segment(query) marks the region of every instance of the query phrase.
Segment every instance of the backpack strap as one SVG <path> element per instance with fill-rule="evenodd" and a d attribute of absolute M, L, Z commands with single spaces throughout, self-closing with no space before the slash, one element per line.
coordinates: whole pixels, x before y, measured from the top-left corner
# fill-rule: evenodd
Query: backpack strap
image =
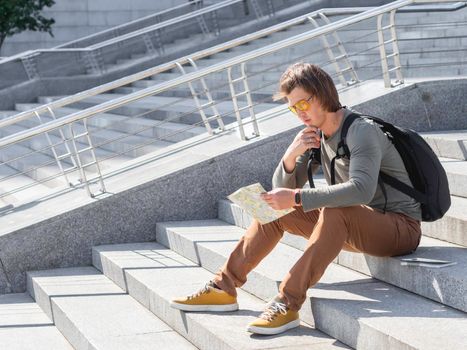
<path fill-rule="evenodd" d="M 422 204 L 426 204 L 427 200 L 426 195 L 406 184 L 393 177 L 382 172 L 380 172 L 380 176 L 385 183 L 405 194 L 413 198 L 417 201 Z"/>
<path fill-rule="evenodd" d="M 313 148 L 312 150 L 311 148 L 310 156 L 307 165 L 307 170 L 308 180 L 310 187 L 311 188 L 315 188 L 315 185 L 313 180 L 313 176 L 312 169 L 313 165 L 320 165 L 321 163 L 321 157 L 320 148 Z"/>
<path fill-rule="evenodd" d="M 345 118 L 341 131 L 341 137 L 339 142 L 337 146 L 336 153 L 335 157 L 331 161 L 331 184 L 334 185 L 335 183 L 335 160 L 341 158 L 346 157 L 350 160 L 350 151 L 346 143 L 346 139 L 348 130 L 353 122 L 357 119 L 361 117 L 359 114 L 353 113 Z"/>
<path fill-rule="evenodd" d="M 352 113 L 345 118 L 341 131 L 341 138 L 338 144 L 335 157 L 331 160 L 331 184 L 334 185 L 335 183 L 335 160 L 345 157 L 350 159 L 350 151 L 347 145 L 346 140 L 347 134 L 350 127 L 355 120 L 360 118 L 363 116 L 356 113 Z M 385 201 L 383 212 L 386 212 L 387 202 L 387 193 L 383 181 L 386 182 L 382 175 L 381 170 L 378 177 L 378 183 L 381 188 Z M 370 118 L 386 127 L 387 123 L 377 118 Z M 389 126 L 393 126 L 390 123 Z"/>

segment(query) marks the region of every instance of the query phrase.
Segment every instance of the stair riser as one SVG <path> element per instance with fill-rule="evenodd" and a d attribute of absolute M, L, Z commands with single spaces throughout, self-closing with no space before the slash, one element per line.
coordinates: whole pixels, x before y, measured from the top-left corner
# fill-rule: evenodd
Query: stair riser
<path fill-rule="evenodd" d="M 442 139 L 442 140 L 429 137 L 424 137 L 424 138 L 436 154 L 440 157 L 444 157 L 457 159 L 462 160 L 467 160 L 467 141 L 461 140 L 456 140 Z"/>

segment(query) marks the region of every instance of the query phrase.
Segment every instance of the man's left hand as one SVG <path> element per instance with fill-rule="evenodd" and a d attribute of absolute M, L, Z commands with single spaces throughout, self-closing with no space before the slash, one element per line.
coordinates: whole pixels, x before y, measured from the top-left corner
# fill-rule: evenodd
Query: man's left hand
<path fill-rule="evenodd" d="M 263 193 L 260 195 L 263 200 L 268 203 L 269 206 L 276 210 L 287 209 L 295 206 L 295 191 L 291 189 L 285 188 L 276 188 L 271 191 Z"/>

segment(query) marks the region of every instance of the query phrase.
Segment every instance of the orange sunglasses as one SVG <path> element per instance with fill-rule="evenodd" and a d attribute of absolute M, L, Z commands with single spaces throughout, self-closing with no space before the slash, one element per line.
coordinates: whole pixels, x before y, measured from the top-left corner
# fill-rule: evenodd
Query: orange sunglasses
<path fill-rule="evenodd" d="M 312 98 L 312 96 L 311 96 L 306 100 L 302 100 L 298 101 L 295 105 L 291 106 L 288 107 L 291 112 L 295 114 L 298 114 L 297 110 L 300 111 L 305 111 L 309 109 L 310 108 L 310 104 L 309 102 Z"/>

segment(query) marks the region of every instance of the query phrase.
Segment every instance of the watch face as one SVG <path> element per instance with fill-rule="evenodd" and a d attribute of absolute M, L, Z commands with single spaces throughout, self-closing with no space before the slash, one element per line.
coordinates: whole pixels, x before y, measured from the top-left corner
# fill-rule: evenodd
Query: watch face
<path fill-rule="evenodd" d="M 300 198 L 301 200 L 300 196 L 300 192 L 296 192 L 298 193 L 295 193 L 295 204 L 298 204 L 296 205 L 300 204 Z"/>

